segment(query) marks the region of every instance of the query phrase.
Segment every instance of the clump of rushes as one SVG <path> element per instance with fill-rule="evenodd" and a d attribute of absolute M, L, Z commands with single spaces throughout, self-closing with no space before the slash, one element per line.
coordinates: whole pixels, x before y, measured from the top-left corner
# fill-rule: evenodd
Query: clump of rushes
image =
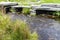
<path fill-rule="evenodd" d="M 55 16 L 60 17 L 60 12 L 56 12 L 52 14 Z"/>
<path fill-rule="evenodd" d="M 23 8 L 23 14 L 28 15 L 26 14 L 30 14 L 30 8 Z"/>
<path fill-rule="evenodd" d="M 4 15 L 5 16 L 0 15 L 0 40 L 38 40 L 38 34 L 37 36 L 36 32 L 32 33 L 31 32 L 29 29 L 27 24 L 26 23 L 26 22 L 19 20 L 14 21 L 14 22 L 10 20 L 10 18 L 8 16 Z"/>

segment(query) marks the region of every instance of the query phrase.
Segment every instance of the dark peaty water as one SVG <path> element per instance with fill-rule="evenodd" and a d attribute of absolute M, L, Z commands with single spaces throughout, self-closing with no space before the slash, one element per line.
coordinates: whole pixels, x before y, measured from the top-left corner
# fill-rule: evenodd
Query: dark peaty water
<path fill-rule="evenodd" d="M 21 15 L 17 15 L 13 14 L 9 16 L 11 17 L 11 19 L 15 20 L 16 19 L 20 19 L 27 22 L 28 25 L 30 25 L 30 28 L 32 32 L 35 31 L 38 33 L 39 39 L 40 40 L 60 40 L 60 23 L 56 21 L 53 19 L 51 19 L 43 17 L 37 17 L 39 16 L 35 17 L 27 16 Z"/>

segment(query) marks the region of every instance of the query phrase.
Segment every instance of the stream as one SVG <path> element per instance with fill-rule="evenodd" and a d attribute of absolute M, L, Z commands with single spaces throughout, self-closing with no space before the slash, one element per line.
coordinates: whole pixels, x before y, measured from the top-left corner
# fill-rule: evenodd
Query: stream
<path fill-rule="evenodd" d="M 27 24 L 29 25 L 32 32 L 36 31 L 39 37 L 39 40 L 60 40 L 60 23 L 57 21 L 53 19 L 44 17 L 38 16 L 31 16 L 27 15 L 29 16 L 22 15 L 18 15 L 14 14 L 10 15 L 10 14 L 8 15 L 12 18 L 10 19 L 16 20 L 17 19 L 21 20 L 26 21 Z"/>

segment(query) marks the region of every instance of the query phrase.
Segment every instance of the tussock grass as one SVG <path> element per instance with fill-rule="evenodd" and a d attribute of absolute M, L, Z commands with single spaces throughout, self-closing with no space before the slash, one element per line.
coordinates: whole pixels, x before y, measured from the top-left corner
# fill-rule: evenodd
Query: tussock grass
<path fill-rule="evenodd" d="M 27 23 L 21 20 L 17 20 L 13 22 L 14 21 L 11 21 L 9 17 L 5 15 L 3 16 L 4 15 L 0 15 L 0 40 L 38 40 L 38 36 L 36 32 L 32 33 L 31 32 L 29 29 L 29 26 L 26 24 Z"/>

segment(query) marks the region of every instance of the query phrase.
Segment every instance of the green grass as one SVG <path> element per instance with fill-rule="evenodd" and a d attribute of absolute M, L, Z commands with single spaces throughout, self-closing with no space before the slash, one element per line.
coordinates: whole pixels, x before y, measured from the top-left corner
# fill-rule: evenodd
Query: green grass
<path fill-rule="evenodd" d="M 60 17 L 60 12 L 56 12 L 54 13 L 52 14 L 59 17 Z"/>
<path fill-rule="evenodd" d="M 42 3 L 60 3 L 60 0 L 41 0 Z"/>
<path fill-rule="evenodd" d="M 30 8 L 23 8 L 23 13 L 26 15 L 30 13 Z"/>
<path fill-rule="evenodd" d="M 60 3 L 60 0 L 39 0 L 43 3 Z M 29 1 L 32 2 L 36 2 L 38 0 L 10 0 L 11 2 L 15 2 L 13 1 L 18 2 L 24 2 L 28 3 Z M 3 1 L 8 1 L 6 0 L 0 0 L 0 2 Z"/>
<path fill-rule="evenodd" d="M 19 20 L 11 21 L 9 17 L 10 16 L 2 15 L 0 13 L 0 40 L 38 40 L 38 34 L 37 36 L 36 32 L 32 33 L 31 32 L 29 29 L 29 26 L 26 24 L 27 23 L 21 20 Z"/>

